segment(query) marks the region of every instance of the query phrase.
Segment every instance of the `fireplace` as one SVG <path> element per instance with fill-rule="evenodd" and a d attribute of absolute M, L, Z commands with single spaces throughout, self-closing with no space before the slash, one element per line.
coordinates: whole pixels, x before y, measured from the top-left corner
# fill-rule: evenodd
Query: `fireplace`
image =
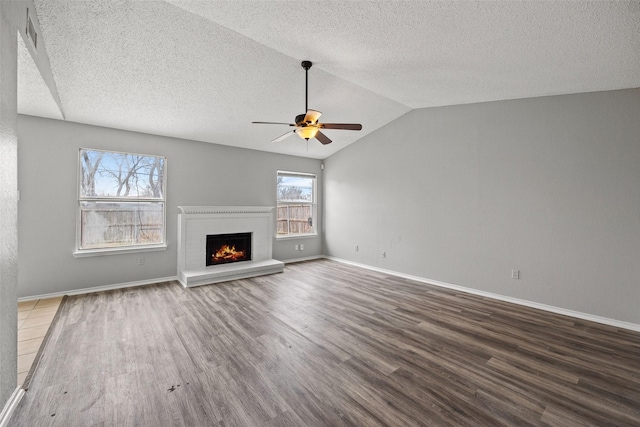
<path fill-rule="evenodd" d="M 178 280 L 186 288 L 283 272 L 285 263 L 272 258 L 272 246 L 275 236 L 275 207 L 267 206 L 178 206 L 177 250 L 178 256 Z M 243 262 L 229 262 L 213 265 L 211 250 L 207 250 L 207 244 L 215 244 L 208 236 L 221 236 L 225 238 L 232 234 L 249 235 L 250 243 L 242 243 L 234 240 L 223 243 L 231 248 L 235 247 L 236 252 L 245 251 Z M 220 247 L 215 250 L 216 254 Z"/>
<path fill-rule="evenodd" d="M 224 264 L 243 261 L 251 261 L 251 242 L 252 232 L 245 232 L 243 233 L 219 234 L 211 235 L 207 235 L 206 240 L 206 253 L 205 266 Z"/>

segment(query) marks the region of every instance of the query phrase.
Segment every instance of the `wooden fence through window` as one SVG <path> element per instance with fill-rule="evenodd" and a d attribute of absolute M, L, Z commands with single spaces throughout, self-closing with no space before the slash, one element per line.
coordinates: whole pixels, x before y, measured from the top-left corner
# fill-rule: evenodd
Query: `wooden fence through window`
<path fill-rule="evenodd" d="M 85 249 L 105 247 L 114 247 L 132 245 L 161 243 L 163 239 L 163 212 L 162 207 L 154 206 L 142 206 L 135 210 L 112 207 L 85 209 L 81 209 L 81 247 Z"/>
<path fill-rule="evenodd" d="M 308 234 L 313 232 L 313 226 L 310 220 L 312 217 L 312 205 L 308 204 L 295 205 L 279 205 L 277 208 L 277 235 L 284 235 Z"/>

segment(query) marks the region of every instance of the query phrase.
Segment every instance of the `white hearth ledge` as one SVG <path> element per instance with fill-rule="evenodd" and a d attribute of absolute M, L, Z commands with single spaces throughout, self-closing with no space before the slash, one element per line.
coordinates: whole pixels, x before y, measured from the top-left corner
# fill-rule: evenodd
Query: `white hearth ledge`
<path fill-rule="evenodd" d="M 276 260 L 267 260 L 265 261 L 244 261 L 231 264 L 226 264 L 215 266 L 210 266 L 210 270 L 205 269 L 201 270 L 189 271 L 181 273 L 179 277 L 179 282 L 185 287 L 191 287 L 247 278 L 263 275 L 278 273 L 283 272 L 284 263 Z"/>
<path fill-rule="evenodd" d="M 284 262 L 272 259 L 272 249 L 275 221 L 274 214 L 275 208 L 270 206 L 178 206 L 178 281 L 185 287 L 192 287 L 269 274 L 279 273 L 284 270 Z M 252 260 L 220 265 L 206 266 L 206 235 L 252 232 Z"/>

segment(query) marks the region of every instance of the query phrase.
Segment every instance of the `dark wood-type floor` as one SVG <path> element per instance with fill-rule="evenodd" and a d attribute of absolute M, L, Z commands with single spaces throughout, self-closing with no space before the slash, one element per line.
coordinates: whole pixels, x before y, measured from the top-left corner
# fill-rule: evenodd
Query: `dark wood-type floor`
<path fill-rule="evenodd" d="M 31 384 L 10 425 L 25 426 L 343 426 L 375 426 L 552 425 L 569 426 L 640 425 L 640 334 L 611 327 L 422 284 L 326 260 L 287 265 L 285 273 L 184 290 L 176 282 L 70 297 L 63 305 Z"/>

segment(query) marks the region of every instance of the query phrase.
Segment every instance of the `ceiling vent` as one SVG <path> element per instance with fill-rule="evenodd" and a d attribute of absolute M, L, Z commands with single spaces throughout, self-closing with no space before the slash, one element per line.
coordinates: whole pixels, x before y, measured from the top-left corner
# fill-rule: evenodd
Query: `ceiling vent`
<path fill-rule="evenodd" d="M 29 14 L 29 9 L 27 8 L 26 34 L 28 38 L 32 41 L 34 49 L 35 49 L 37 53 L 37 37 L 38 35 L 33 24 L 33 22 Z"/>

